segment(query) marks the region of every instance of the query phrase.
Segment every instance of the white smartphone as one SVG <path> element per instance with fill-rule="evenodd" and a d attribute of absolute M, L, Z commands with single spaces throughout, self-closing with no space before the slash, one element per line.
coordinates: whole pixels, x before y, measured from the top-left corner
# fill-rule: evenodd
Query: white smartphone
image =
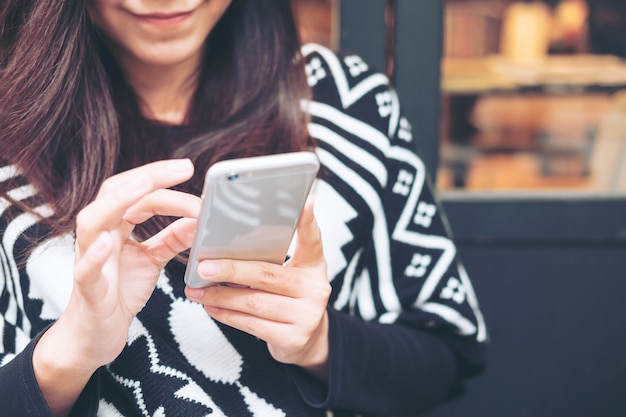
<path fill-rule="evenodd" d="M 186 285 L 197 288 L 208 286 L 207 282 L 197 276 L 198 261 L 210 259 L 258 260 L 280 264 L 284 262 L 306 199 L 310 192 L 320 164 L 315 153 L 306 151 L 234 159 L 217 162 L 208 169 L 203 188 L 203 199 L 196 232 L 184 278 Z"/>

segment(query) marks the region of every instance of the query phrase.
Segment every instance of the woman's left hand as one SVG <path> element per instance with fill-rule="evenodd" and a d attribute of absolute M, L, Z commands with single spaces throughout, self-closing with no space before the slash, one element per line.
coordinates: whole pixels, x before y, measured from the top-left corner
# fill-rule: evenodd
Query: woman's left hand
<path fill-rule="evenodd" d="M 331 293 L 321 241 L 321 234 L 314 217 L 312 201 L 306 203 L 297 230 L 297 240 L 293 256 L 283 266 L 264 262 L 228 260 L 221 259 L 200 262 L 198 269 L 199 276 L 211 283 L 227 283 L 231 285 L 216 285 L 205 288 L 186 288 L 186 294 L 192 300 L 202 303 L 209 315 L 221 322 L 255 336 L 266 342 L 272 356 L 279 362 L 298 365 L 307 369 L 321 379 L 325 379 L 328 356 L 328 317 L 326 308 Z"/>

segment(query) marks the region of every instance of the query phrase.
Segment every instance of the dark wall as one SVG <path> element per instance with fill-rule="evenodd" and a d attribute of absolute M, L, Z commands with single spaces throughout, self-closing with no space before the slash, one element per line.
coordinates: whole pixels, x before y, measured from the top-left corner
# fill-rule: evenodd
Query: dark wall
<path fill-rule="evenodd" d="M 480 416 L 559 417 L 626 416 L 626 215 L 626 199 L 615 196 L 569 195 L 519 196 L 515 199 L 473 199 L 469 197 L 443 200 L 461 255 L 474 284 L 491 337 L 489 363 L 486 373 L 469 383 L 464 396 L 430 413 L 427 417 Z"/>
<path fill-rule="evenodd" d="M 474 416 L 513 417 L 587 417 L 591 416 L 614 417 L 626 416 L 626 269 L 626 247 L 610 245 L 564 245 L 483 245 L 471 244 L 461 245 L 459 249 L 476 289 L 491 337 L 489 367 L 483 375 L 470 383 L 464 396 L 428 414 L 429 417 Z"/>

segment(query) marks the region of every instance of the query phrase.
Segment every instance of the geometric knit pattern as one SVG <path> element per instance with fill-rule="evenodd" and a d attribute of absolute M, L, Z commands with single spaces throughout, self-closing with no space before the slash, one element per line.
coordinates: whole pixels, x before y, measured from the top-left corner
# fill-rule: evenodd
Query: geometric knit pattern
<path fill-rule="evenodd" d="M 462 356 L 466 346 L 484 343 L 488 335 L 469 278 L 459 262 L 443 214 L 433 195 L 424 164 L 416 152 L 416 134 L 401 112 L 397 95 L 384 75 L 371 70 L 357 55 L 340 56 L 319 45 L 306 44 L 302 50 L 306 60 L 306 74 L 314 96 L 301 105 L 311 116 L 309 131 L 317 144 L 316 151 L 323 167 L 313 190 L 316 218 L 322 232 L 323 245 L 333 290 L 330 301 L 331 308 L 370 321 L 385 323 L 401 322 L 428 329 L 444 328 L 456 336 L 448 341 L 452 350 Z M 186 299 L 182 277 L 185 268 L 172 262 L 162 273 L 152 297 L 131 325 L 127 346 L 116 360 L 101 370 L 99 417 L 139 416 L 152 417 L 181 416 L 325 416 L 333 413 L 312 408 L 302 399 L 283 366 L 272 359 L 264 343 L 247 334 L 211 320 L 201 306 Z M 43 329 L 60 316 L 69 299 L 73 277 L 74 248 L 72 236 L 59 236 L 27 252 L 33 240 L 41 242 L 47 231 L 34 218 L 0 198 L 0 367 L 10 362 Z M 13 166 L 0 167 L 0 186 L 14 198 L 37 206 L 37 193 Z M 36 210 L 44 216 L 52 216 L 44 203 Z"/>

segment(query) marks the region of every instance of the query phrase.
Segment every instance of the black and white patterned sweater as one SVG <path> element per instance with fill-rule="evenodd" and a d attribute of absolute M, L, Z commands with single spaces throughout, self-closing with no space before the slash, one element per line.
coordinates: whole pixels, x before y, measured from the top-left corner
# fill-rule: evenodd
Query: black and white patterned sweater
<path fill-rule="evenodd" d="M 152 297 L 131 325 L 127 346 L 118 358 L 94 375 L 72 412 L 73 416 L 131 417 L 230 416 L 334 416 L 412 414 L 438 403 L 460 379 L 483 368 L 485 359 L 486 330 L 470 280 L 457 258 L 455 246 L 447 232 L 444 218 L 434 199 L 408 121 L 401 115 L 398 99 L 385 76 L 372 70 L 356 55 L 339 56 L 321 46 L 310 44 L 303 46 L 309 83 L 313 90 L 313 100 L 303 104 L 312 117 L 309 128 L 325 173 L 314 187 L 315 213 L 322 232 L 323 244 L 333 291 L 329 305 L 330 327 L 330 372 L 328 384 L 321 384 L 299 368 L 280 364 L 271 358 L 264 343 L 247 334 L 212 321 L 201 306 L 184 298 L 183 267 L 173 263 L 162 273 Z M 31 363 L 32 351 L 40 333 L 60 316 L 69 299 L 73 277 L 73 237 L 61 236 L 41 244 L 22 262 L 30 242 L 47 233 L 32 215 L 23 213 L 0 198 L 0 313 L 0 416 L 51 416 L 36 384 Z M 36 192 L 13 166 L 0 167 L 0 184 L 15 199 L 36 201 Z M 44 217 L 53 215 L 44 204 L 37 209 Z"/>

